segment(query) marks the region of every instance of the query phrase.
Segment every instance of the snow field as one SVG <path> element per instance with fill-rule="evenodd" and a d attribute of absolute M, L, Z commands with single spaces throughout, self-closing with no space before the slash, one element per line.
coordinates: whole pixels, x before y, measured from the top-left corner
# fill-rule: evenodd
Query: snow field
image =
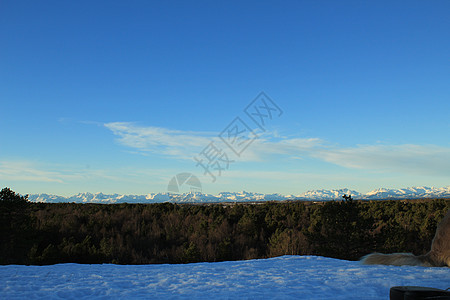
<path fill-rule="evenodd" d="M 450 268 L 439 268 L 380 266 L 368 266 L 355 262 L 315 256 L 285 256 L 276 258 L 242 261 L 169 265 L 123 265 L 103 264 L 99 265 L 61 264 L 49 266 L 30 266 L 14 265 L 0 266 L 0 299 L 44 298 L 55 299 L 79 299 L 88 298 L 107 299 L 111 298 L 190 299 L 335 299 L 389 299 L 389 290 L 391 286 L 406 285 L 417 285 L 445 289 L 450 287 Z"/>

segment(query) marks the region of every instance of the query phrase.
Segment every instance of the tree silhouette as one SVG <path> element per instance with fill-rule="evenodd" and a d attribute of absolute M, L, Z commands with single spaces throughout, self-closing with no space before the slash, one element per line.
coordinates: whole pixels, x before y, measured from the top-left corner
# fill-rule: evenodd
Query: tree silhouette
<path fill-rule="evenodd" d="M 31 224 L 28 208 L 28 196 L 21 196 L 5 186 L 0 192 L 0 253 L 2 253 L 0 260 L 1 263 L 13 263 L 25 256 L 29 250 L 27 244 L 33 235 L 30 230 Z"/>
<path fill-rule="evenodd" d="M 0 201 L 2 201 L 2 203 L 13 203 L 11 204 L 27 203 L 28 201 L 28 195 L 24 196 L 19 195 L 21 194 L 16 193 L 9 188 L 7 186 L 0 191 Z"/>
<path fill-rule="evenodd" d="M 352 199 L 351 195 L 348 195 L 348 196 L 345 194 L 341 197 L 344 198 L 345 201 L 351 201 L 349 202 L 353 201 L 353 197 Z"/>

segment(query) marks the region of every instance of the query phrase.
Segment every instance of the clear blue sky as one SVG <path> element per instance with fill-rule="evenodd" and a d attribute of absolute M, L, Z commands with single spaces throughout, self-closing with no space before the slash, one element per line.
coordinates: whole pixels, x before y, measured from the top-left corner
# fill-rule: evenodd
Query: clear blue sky
<path fill-rule="evenodd" d="M 65 195 L 86 192 L 141 194 L 166 191 L 169 180 L 179 172 L 189 172 L 200 178 L 205 193 L 243 190 L 268 193 L 299 194 L 311 189 L 351 188 L 364 192 L 380 187 L 395 188 L 424 185 L 441 187 L 450 185 L 450 34 L 450 1 L 225 1 L 86 1 L 6 1 L 0 2 L 0 185 L 9 187 L 21 193 L 47 193 Z M 238 116 L 250 127 L 254 126 L 242 111 L 263 90 L 284 112 L 267 120 L 266 130 L 238 157 L 216 137 Z M 233 161 L 214 181 L 194 160 L 212 140 Z"/>

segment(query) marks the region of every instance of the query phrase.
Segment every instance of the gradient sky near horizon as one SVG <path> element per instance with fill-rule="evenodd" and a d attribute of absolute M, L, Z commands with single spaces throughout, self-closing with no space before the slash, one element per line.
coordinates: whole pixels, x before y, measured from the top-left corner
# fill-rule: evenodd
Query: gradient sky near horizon
<path fill-rule="evenodd" d="M 81 192 L 132 194 L 166 192 L 169 179 L 181 172 L 190 172 L 201 180 L 203 192 L 215 194 L 222 191 L 249 191 L 265 193 L 299 194 L 312 189 L 348 188 L 365 192 L 381 187 L 450 186 L 450 34 L 450 1 L 224 1 L 0 1 L 0 186 L 7 186 L 22 194 L 47 193 L 67 196 Z M 217 136 L 238 116 L 250 127 L 255 127 L 243 110 L 263 90 L 284 113 L 267 120 L 265 130 L 237 157 Z M 212 142 L 233 162 L 213 180 L 194 160 Z"/>

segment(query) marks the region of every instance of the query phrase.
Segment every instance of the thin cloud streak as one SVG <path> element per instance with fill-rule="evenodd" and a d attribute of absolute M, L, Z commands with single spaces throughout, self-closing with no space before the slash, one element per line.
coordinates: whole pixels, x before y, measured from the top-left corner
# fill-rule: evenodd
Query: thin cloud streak
<path fill-rule="evenodd" d="M 142 127 L 126 122 L 114 122 L 110 123 L 105 123 L 104 126 L 116 135 L 118 143 L 131 148 L 144 152 L 151 152 L 157 154 L 172 156 L 184 159 L 191 159 L 193 155 L 210 143 L 212 137 L 203 136 L 206 133 L 199 133 L 169 129 L 157 127 Z"/>
<path fill-rule="evenodd" d="M 243 153 L 241 157 L 236 157 L 219 138 L 211 133 L 183 131 L 156 127 L 143 127 L 127 122 L 114 122 L 103 124 L 107 129 L 111 130 L 117 138 L 118 143 L 125 146 L 144 153 L 148 152 L 180 159 L 191 159 L 213 141 L 229 154 L 230 158 L 238 162 L 261 161 L 274 160 L 274 156 L 284 156 L 292 159 L 313 158 L 350 169 L 361 169 L 378 172 L 393 172 L 450 176 L 450 148 L 433 145 L 416 145 L 412 144 L 394 145 L 359 145 L 354 147 L 340 148 L 318 138 L 293 138 L 281 137 L 275 133 L 267 133 L 255 140 Z"/>
<path fill-rule="evenodd" d="M 44 170 L 38 167 L 34 164 L 29 162 L 14 162 L 2 161 L 0 164 L 0 179 L 5 180 L 42 182 L 46 182 L 63 183 L 65 179 L 72 179 L 77 176 L 70 175 L 66 175 L 56 172 L 48 170 Z"/>
<path fill-rule="evenodd" d="M 358 147 L 337 149 L 321 149 L 311 154 L 311 156 L 334 164 L 348 168 L 373 170 L 378 171 L 393 172 L 425 174 L 445 176 L 450 176 L 450 148 L 442 147 L 434 145 L 419 145 L 405 144 L 403 145 L 358 145 Z"/>
<path fill-rule="evenodd" d="M 143 127 L 127 122 L 114 122 L 112 123 L 105 123 L 104 126 L 111 131 L 117 138 L 117 142 L 124 146 L 132 148 L 142 153 L 151 152 L 157 154 L 170 156 L 181 159 L 191 159 L 211 143 L 213 142 L 232 155 L 232 151 L 221 141 L 217 134 L 211 133 L 173 130 L 159 127 Z M 315 138 L 300 138 L 282 139 L 278 138 L 278 141 L 272 141 L 274 134 L 268 133 L 261 137 L 253 141 L 238 159 L 240 161 L 264 161 L 269 155 L 278 155 L 283 154 L 288 155 L 301 153 L 310 151 L 322 144 L 322 140 Z"/>
<path fill-rule="evenodd" d="M 127 182 L 135 183 L 141 181 L 144 183 L 150 179 L 154 181 L 160 178 L 167 178 L 172 175 L 177 170 L 167 169 L 154 169 L 116 168 L 112 167 L 107 169 L 80 169 L 79 167 L 71 165 L 57 165 L 49 163 L 36 163 L 28 161 L 0 161 L 0 179 L 8 182 L 17 181 L 39 182 L 46 183 L 69 184 L 76 182 L 83 182 L 102 179 L 109 181 L 113 181 L 122 183 Z M 165 180 L 161 179 L 161 183 L 165 184 Z"/>
<path fill-rule="evenodd" d="M 243 154 L 242 159 L 245 161 L 263 161 L 269 159 L 273 155 L 286 155 L 290 157 L 297 156 L 308 156 L 310 152 L 314 151 L 324 146 L 324 141 L 318 138 L 289 138 L 279 139 L 276 141 L 272 141 L 273 138 L 269 132 L 266 138 L 261 138 L 257 140 L 252 144 L 249 147 Z"/>

